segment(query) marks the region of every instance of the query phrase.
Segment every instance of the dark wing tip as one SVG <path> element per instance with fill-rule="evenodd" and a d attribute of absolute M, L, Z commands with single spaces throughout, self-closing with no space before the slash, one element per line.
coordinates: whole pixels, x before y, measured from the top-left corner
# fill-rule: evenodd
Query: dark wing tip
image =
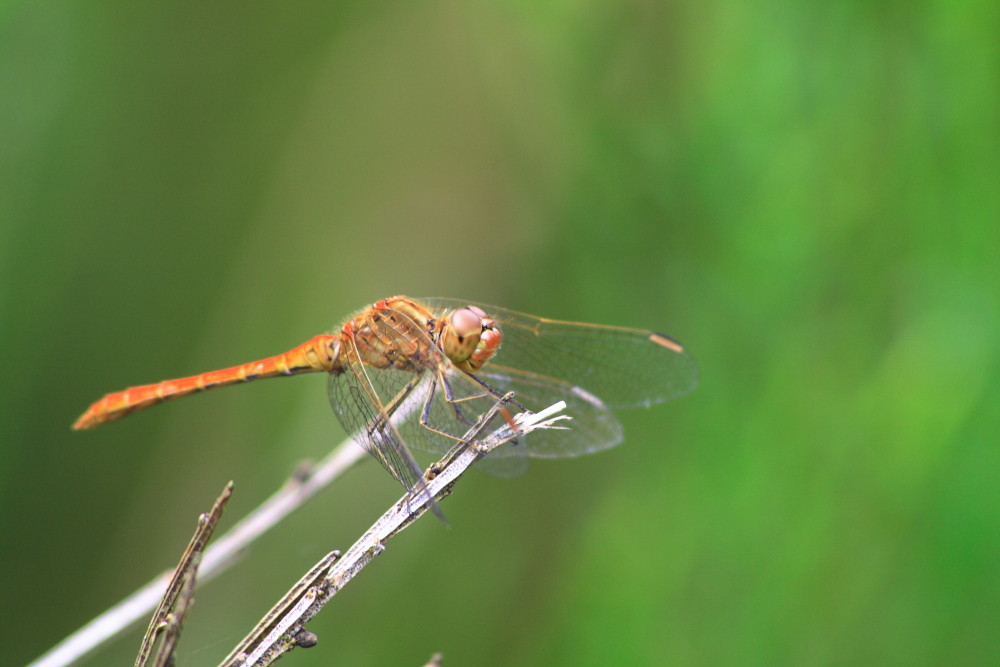
<path fill-rule="evenodd" d="M 684 353 L 684 348 L 678 341 L 664 334 L 656 332 L 652 332 L 648 338 L 651 342 L 671 350 L 677 353 Z"/>

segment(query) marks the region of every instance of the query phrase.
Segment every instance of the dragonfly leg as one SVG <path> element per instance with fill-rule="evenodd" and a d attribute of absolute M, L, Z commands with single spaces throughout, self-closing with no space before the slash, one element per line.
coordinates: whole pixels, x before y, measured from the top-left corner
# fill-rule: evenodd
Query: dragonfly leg
<path fill-rule="evenodd" d="M 369 424 L 369 433 L 375 428 L 381 426 L 378 422 L 386 423 L 401 405 L 417 386 L 420 380 L 420 376 L 415 376 L 414 379 L 407 383 L 389 402 L 375 419 Z"/>
<path fill-rule="evenodd" d="M 479 442 L 480 437 L 497 414 L 506 412 L 504 406 L 513 400 L 514 393 L 510 392 L 502 396 L 499 396 L 497 400 L 489 410 L 481 415 L 476 424 L 472 425 L 468 431 L 460 438 L 455 446 L 439 461 L 431 466 L 438 472 L 447 466 L 461 453 L 468 447 L 480 454 L 484 453 Z"/>
<path fill-rule="evenodd" d="M 464 401 L 473 400 L 486 397 L 488 394 L 485 392 L 469 396 L 462 399 L 456 399 L 450 382 L 439 372 L 439 380 L 442 386 L 446 402 L 452 409 L 455 415 L 456 419 L 467 426 L 473 426 L 475 422 L 465 417 L 460 407 L 459 402 Z"/>
<path fill-rule="evenodd" d="M 447 380 L 439 375 L 439 379 L 433 381 L 425 397 L 420 419 L 421 426 L 432 432 L 455 441 L 459 446 L 463 446 L 468 442 L 470 437 L 476 437 L 496 414 L 498 410 L 503 410 L 497 406 L 508 401 L 513 392 L 506 396 L 498 396 L 496 401 L 487 412 L 480 416 L 474 421 L 467 419 L 462 413 L 459 407 L 461 402 L 489 396 L 486 392 L 456 400 Z M 444 431 L 432 425 L 431 420 L 431 412 L 435 395 L 437 393 L 439 383 L 443 388 L 446 403 L 451 406 L 457 419 L 470 428 L 464 436 L 458 436 Z"/>
<path fill-rule="evenodd" d="M 443 372 L 438 371 L 435 380 L 424 380 L 431 382 L 431 386 L 424 396 L 419 421 L 420 426 L 431 432 L 454 442 L 456 447 L 463 448 L 469 443 L 469 438 L 478 436 L 495 416 L 498 410 L 503 412 L 509 424 L 510 420 L 501 404 L 506 403 L 512 395 L 502 396 L 493 392 L 484 391 L 476 394 L 460 398 L 456 398 Z M 444 403 L 450 407 L 459 423 L 469 427 L 466 434 L 461 436 L 438 427 L 433 422 L 432 412 L 438 392 L 443 396 Z M 489 410 L 479 416 L 474 420 L 468 419 L 460 408 L 462 403 L 477 399 L 490 398 L 495 398 Z"/>
<path fill-rule="evenodd" d="M 498 400 L 504 399 L 505 395 L 501 394 L 486 382 L 472 373 L 467 375 L 482 386 L 486 392 L 493 396 Z M 506 394 L 507 400 L 505 401 L 513 405 L 523 412 L 528 412 L 528 409 L 514 398 L 514 392 L 509 392 Z"/>
<path fill-rule="evenodd" d="M 437 390 L 437 381 L 432 381 L 422 408 L 420 422 L 426 428 L 430 421 L 430 413 L 432 406 L 434 396 Z"/>
<path fill-rule="evenodd" d="M 528 409 L 514 398 L 514 392 L 509 392 L 505 395 L 502 395 L 487 383 L 481 379 L 472 374 L 467 375 L 483 387 L 488 394 L 494 397 L 505 405 L 509 403 L 514 405 L 523 412 L 529 412 Z M 502 405 L 498 410 L 506 422 L 516 434 L 517 429 L 510 414 Z M 509 442 L 513 446 L 519 445 L 519 440 L 515 437 Z"/>
<path fill-rule="evenodd" d="M 424 428 L 432 432 L 454 441 L 460 444 L 464 444 L 463 439 L 456 435 L 442 430 L 434 426 L 431 422 L 431 412 L 435 395 L 438 391 L 437 387 L 439 382 L 444 385 L 445 402 L 453 407 L 457 419 L 469 426 L 475 425 L 467 420 L 454 408 L 455 404 L 448 396 L 450 392 L 442 376 L 439 374 L 438 379 L 431 381 L 431 387 L 424 398 L 424 402 L 419 420 L 420 425 Z"/>
<path fill-rule="evenodd" d="M 444 390 L 446 402 L 451 405 L 457 419 L 469 427 L 477 423 L 465 417 L 460 409 L 462 403 L 485 398 L 491 396 L 497 401 L 513 404 L 523 412 L 528 412 L 527 408 L 513 398 L 513 391 L 506 395 L 502 394 L 472 373 L 465 373 L 465 377 L 473 379 L 482 387 L 483 391 L 460 398 L 456 398 L 447 378 L 439 371 L 439 380 Z M 507 418 L 508 424 L 511 419 Z"/>

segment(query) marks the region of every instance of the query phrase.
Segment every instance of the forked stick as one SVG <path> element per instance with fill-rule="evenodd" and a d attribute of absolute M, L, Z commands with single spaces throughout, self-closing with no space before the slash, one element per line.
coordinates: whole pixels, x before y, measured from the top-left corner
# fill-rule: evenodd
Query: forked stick
<path fill-rule="evenodd" d="M 564 402 L 560 402 L 538 413 L 517 414 L 513 424 L 507 424 L 480 439 L 481 426 L 473 427 L 465 438 L 466 444 L 459 445 L 443 459 L 441 467 L 432 466 L 434 477 L 427 482 L 426 492 L 416 496 L 406 494 L 367 530 L 341 558 L 339 552 L 330 552 L 308 571 L 264 617 L 219 666 L 221 667 L 266 667 L 296 646 L 309 647 L 316 643 L 316 636 L 305 630 L 305 623 L 318 613 L 341 588 L 386 548 L 386 541 L 403 530 L 434 506 L 434 501 L 449 494 L 454 483 L 473 464 L 498 446 L 538 428 L 562 428 L 555 423 L 570 417 L 556 414 L 566 407 Z M 504 402 L 499 402 L 480 419 L 480 424 L 488 424 Z"/>
<path fill-rule="evenodd" d="M 366 452 L 352 440 L 348 438 L 316 465 L 300 468 L 279 490 L 206 549 L 199 570 L 199 585 L 215 577 L 233 564 L 241 552 L 262 535 L 325 488 L 349 468 L 367 456 Z M 148 619 L 162 597 L 174 572 L 170 570 L 163 573 L 77 630 L 34 661 L 27 667 L 65 667 L 81 659 L 140 621 Z"/>

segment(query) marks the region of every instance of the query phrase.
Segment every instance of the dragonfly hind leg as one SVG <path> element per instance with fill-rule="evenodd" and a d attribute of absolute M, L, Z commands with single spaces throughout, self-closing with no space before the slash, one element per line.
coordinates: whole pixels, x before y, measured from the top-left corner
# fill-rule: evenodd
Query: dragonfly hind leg
<path fill-rule="evenodd" d="M 484 390 L 457 398 L 448 378 L 442 372 L 438 372 L 437 377 L 430 381 L 430 386 L 424 398 L 424 403 L 419 422 L 423 428 L 463 445 L 468 442 L 469 435 L 459 436 L 455 433 L 450 433 L 434 425 L 432 416 L 436 395 L 440 390 L 444 403 L 450 408 L 456 422 L 467 427 L 469 432 L 480 433 L 499 410 L 508 425 L 513 425 L 509 413 L 502 406 L 513 400 L 513 392 L 503 395 L 476 379 Z M 462 408 L 470 402 L 484 399 L 491 400 L 488 409 L 470 419 Z M 470 374 L 464 374 L 464 377 L 475 377 Z M 484 415 L 489 415 L 489 419 L 483 420 Z"/>
<path fill-rule="evenodd" d="M 457 442 L 441 460 L 432 464 L 435 474 L 447 467 L 456 457 L 469 447 L 478 454 L 485 455 L 494 448 L 484 450 L 480 437 L 486 430 L 491 421 L 499 414 L 503 414 L 510 428 L 517 434 L 517 428 L 506 413 L 505 406 L 513 400 L 514 392 L 510 392 L 502 396 L 499 396 L 491 408 L 481 415 L 475 424 L 473 424 L 461 438 L 454 438 Z"/>

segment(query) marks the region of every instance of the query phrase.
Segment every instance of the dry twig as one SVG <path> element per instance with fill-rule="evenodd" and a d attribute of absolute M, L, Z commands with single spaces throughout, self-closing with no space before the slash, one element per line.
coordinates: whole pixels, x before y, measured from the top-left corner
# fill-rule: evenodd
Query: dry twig
<path fill-rule="evenodd" d="M 317 464 L 298 471 L 283 487 L 211 545 L 205 551 L 199 570 L 200 583 L 208 582 L 229 567 L 247 546 L 313 497 L 366 455 L 360 446 L 348 438 Z M 168 585 L 173 571 L 166 571 L 126 598 L 92 620 L 31 663 L 28 667 L 64 667 L 81 659 L 149 615 L 157 605 Z"/>
<path fill-rule="evenodd" d="M 506 425 L 484 437 L 480 437 L 481 426 L 473 427 L 464 439 L 466 443 L 455 448 L 442 462 L 431 466 L 426 492 L 416 496 L 407 493 L 392 507 L 340 558 L 336 551 L 329 554 L 309 571 L 256 626 L 222 663 L 219 667 L 266 667 L 296 646 L 304 647 L 304 637 L 312 646 L 317 639 L 303 627 L 341 589 L 362 569 L 386 548 L 385 543 L 414 522 L 429 509 L 433 508 L 436 500 L 449 494 L 453 485 L 470 466 L 497 447 L 519 436 L 538 428 L 559 428 L 555 423 L 568 417 L 556 414 L 565 408 L 565 403 L 560 402 L 536 414 L 529 413 L 516 416 L 516 430 Z M 481 418 L 480 424 L 488 424 L 502 404 L 498 404 Z"/>
<path fill-rule="evenodd" d="M 232 494 L 234 483 L 230 481 L 215 502 L 210 512 L 200 515 L 198 525 L 179 562 L 144 635 L 136 660 L 136 667 L 145 667 L 151 659 L 153 667 L 161 667 L 172 663 L 172 656 L 191 602 L 198 570 L 204 550 L 214 531 L 224 508 Z M 152 653 L 156 639 L 162 636 L 162 641 L 155 657 Z"/>

